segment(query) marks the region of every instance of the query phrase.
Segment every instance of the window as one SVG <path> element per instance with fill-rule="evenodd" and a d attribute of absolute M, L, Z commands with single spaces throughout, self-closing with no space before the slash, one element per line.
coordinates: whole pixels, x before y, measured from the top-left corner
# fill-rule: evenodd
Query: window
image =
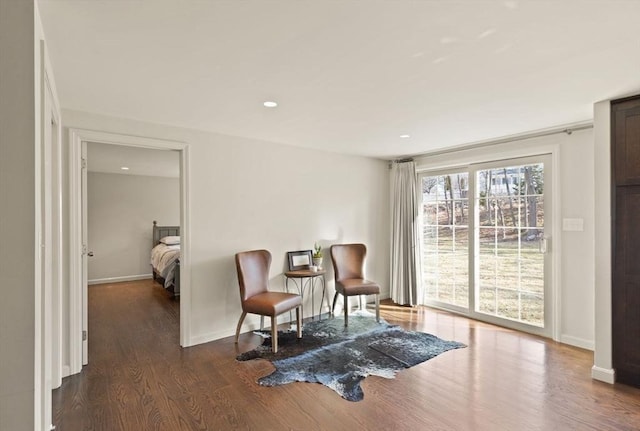
<path fill-rule="evenodd" d="M 468 219 L 469 215 L 468 194 L 468 172 L 453 172 L 440 175 L 422 177 L 423 219 L 423 279 L 426 298 L 457 306 L 468 307 L 468 238 L 469 232 Z"/>

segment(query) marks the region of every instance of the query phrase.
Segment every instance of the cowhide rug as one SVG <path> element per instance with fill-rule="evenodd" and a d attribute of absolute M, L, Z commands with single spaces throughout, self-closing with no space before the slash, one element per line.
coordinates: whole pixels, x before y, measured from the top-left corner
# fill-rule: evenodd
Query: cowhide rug
<path fill-rule="evenodd" d="M 303 339 L 297 339 L 295 331 L 279 332 L 279 350 L 275 355 L 271 351 L 271 339 L 267 333 L 261 333 L 265 338 L 262 344 L 255 349 L 238 355 L 236 360 L 243 361 L 259 358 L 269 359 L 276 369 L 273 373 L 259 379 L 258 384 L 265 386 L 273 386 L 296 382 L 311 382 L 320 383 L 332 389 L 349 401 L 361 401 L 364 396 L 360 383 L 365 377 L 372 375 L 393 379 L 398 371 L 421 363 L 449 350 L 466 347 L 463 343 L 452 341 L 446 341 L 427 333 L 408 331 L 381 320 L 379 324 L 369 313 L 365 315 L 359 314 L 349 316 L 349 327 L 344 329 L 344 318 L 338 317 L 305 323 L 303 327 Z"/>

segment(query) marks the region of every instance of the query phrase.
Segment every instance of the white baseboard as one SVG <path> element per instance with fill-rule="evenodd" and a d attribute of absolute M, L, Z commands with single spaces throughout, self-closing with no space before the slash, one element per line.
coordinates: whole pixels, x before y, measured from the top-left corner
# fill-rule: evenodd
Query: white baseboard
<path fill-rule="evenodd" d="M 62 378 L 66 377 L 70 375 L 70 366 L 68 365 L 64 365 L 62 368 Z"/>
<path fill-rule="evenodd" d="M 561 335 L 559 342 L 570 345 L 584 349 L 594 351 L 595 347 L 593 340 L 589 340 L 571 336 L 567 335 Z"/>
<path fill-rule="evenodd" d="M 231 336 L 235 336 L 235 330 L 231 329 L 232 330 L 226 330 L 213 332 L 196 336 L 191 337 L 189 341 L 189 345 L 184 347 L 189 347 L 217 340 Z M 246 332 L 243 327 L 243 329 L 241 329 L 241 333 Z"/>
<path fill-rule="evenodd" d="M 88 285 L 112 283 L 141 280 L 148 279 L 152 278 L 152 274 L 143 274 L 141 275 L 125 276 L 104 278 L 98 279 L 88 280 Z"/>
<path fill-rule="evenodd" d="M 599 367 L 593 365 L 591 374 L 593 379 L 601 381 L 607 383 L 611 384 L 615 383 L 615 369 L 607 369 Z"/>
<path fill-rule="evenodd" d="M 181 346 L 184 347 L 189 347 L 213 341 L 232 336 L 235 336 L 235 327 L 208 333 L 191 337 L 187 346 Z M 251 315 L 255 321 L 245 321 L 240 331 L 241 335 L 245 333 L 259 330 L 259 316 L 255 315 Z M 289 314 L 285 312 L 278 317 L 278 324 L 290 323 Z M 264 318 L 264 329 L 269 330 L 271 324 L 269 316 Z M 294 310 L 291 322 L 295 325 L 295 312 Z M 306 316 L 304 317 L 308 318 L 311 316 Z"/>

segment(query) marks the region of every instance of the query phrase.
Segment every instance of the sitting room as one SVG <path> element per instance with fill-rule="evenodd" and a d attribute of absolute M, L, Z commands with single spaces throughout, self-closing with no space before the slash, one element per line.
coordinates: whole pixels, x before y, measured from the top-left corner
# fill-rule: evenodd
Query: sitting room
<path fill-rule="evenodd" d="M 2 272 L 8 280 L 0 307 L 0 429 L 15 430 L 288 430 L 423 430 L 635 430 L 640 422 L 640 285 L 635 274 L 637 212 L 634 198 L 640 184 L 640 1 L 600 0 L 586 2 L 509 0 L 469 1 L 233 1 L 1 0 L 0 9 L 2 182 Z M 162 264 L 158 248 L 173 256 Z M 171 175 L 159 159 L 170 157 Z M 110 160 L 99 160 L 98 147 Z"/>

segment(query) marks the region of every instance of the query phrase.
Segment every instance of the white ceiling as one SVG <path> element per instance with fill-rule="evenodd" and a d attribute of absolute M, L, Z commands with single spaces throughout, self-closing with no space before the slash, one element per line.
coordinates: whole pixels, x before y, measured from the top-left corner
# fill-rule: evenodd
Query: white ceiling
<path fill-rule="evenodd" d="M 640 92 L 640 0 L 529 1 L 309 0 L 270 1 L 162 0 L 125 1 L 38 0 L 62 107 L 325 150 L 386 158 L 429 151 L 590 120 L 593 102 Z M 276 100 L 280 107 L 268 109 L 261 106 L 264 100 Z"/>
<path fill-rule="evenodd" d="M 160 150 L 89 142 L 87 146 L 87 171 L 92 172 L 133 175 L 168 177 L 178 178 L 180 173 L 179 152 L 170 150 Z M 123 171 L 123 167 L 129 168 Z"/>

